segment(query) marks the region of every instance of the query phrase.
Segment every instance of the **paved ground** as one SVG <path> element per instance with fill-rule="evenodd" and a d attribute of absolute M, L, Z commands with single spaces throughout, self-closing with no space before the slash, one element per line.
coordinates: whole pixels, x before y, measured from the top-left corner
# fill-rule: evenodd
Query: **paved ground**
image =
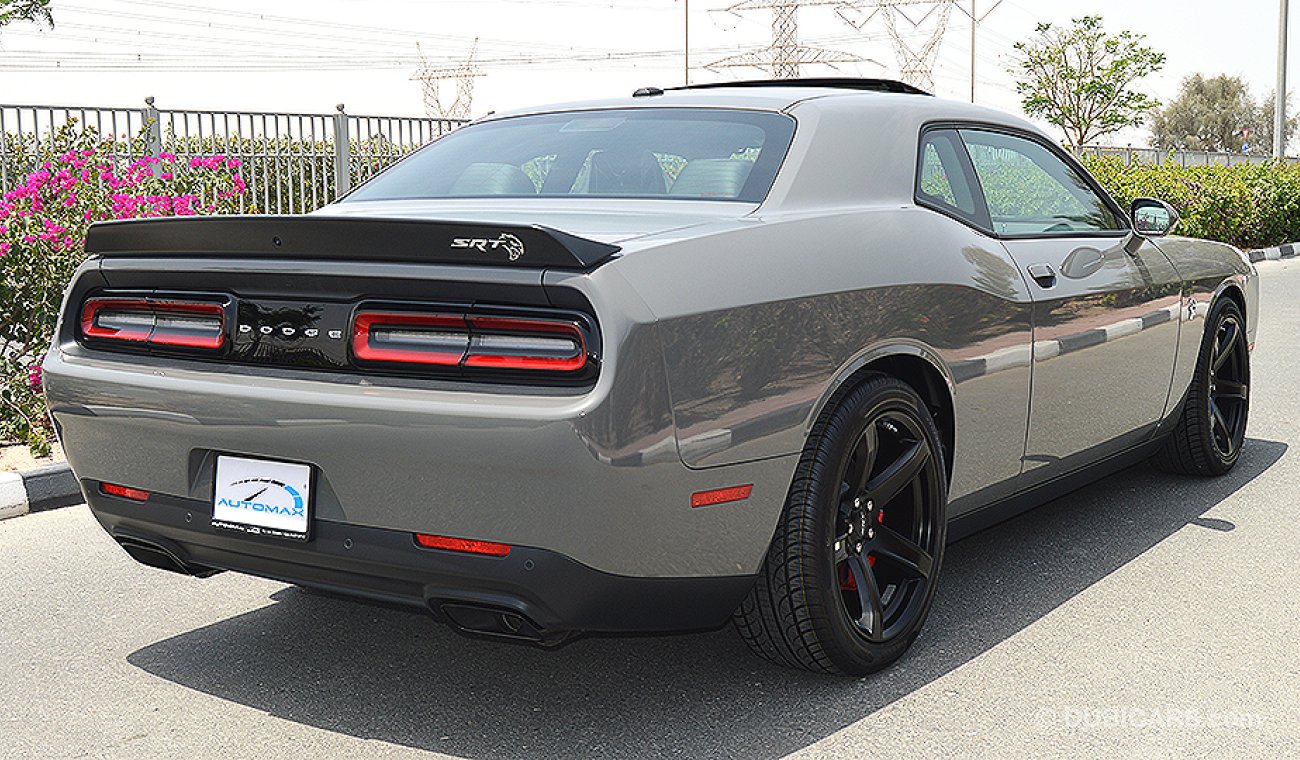
<path fill-rule="evenodd" d="M 1219 480 L 1179 479 L 1138 467 L 951 547 L 933 619 L 911 654 L 885 675 L 858 681 L 819 678 L 771 667 L 750 656 L 730 631 L 681 637 L 580 641 L 555 653 L 464 639 L 412 614 L 336 601 L 265 581 L 226 574 L 201 582 L 136 567 L 102 534 L 82 506 L 0 522 L 0 757 L 212 758 L 405 757 L 437 752 L 467 758 L 615 756 L 766 757 L 797 753 L 809 757 L 968 757 L 973 756 L 1294 757 L 1300 744 L 1300 528 L 1295 499 L 1300 473 L 1300 394 L 1297 389 L 1300 263 L 1264 262 L 1263 319 L 1255 360 L 1250 441 L 1234 474 Z"/>

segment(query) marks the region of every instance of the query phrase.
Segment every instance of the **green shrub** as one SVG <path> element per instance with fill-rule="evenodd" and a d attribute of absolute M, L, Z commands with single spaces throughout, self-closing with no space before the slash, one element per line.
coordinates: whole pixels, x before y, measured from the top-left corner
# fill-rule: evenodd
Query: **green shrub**
<path fill-rule="evenodd" d="M 50 450 L 52 432 L 43 400 L 40 362 L 51 341 L 62 297 L 72 275 L 85 258 L 84 244 L 86 229 L 92 222 L 125 218 L 238 212 L 247 191 L 238 160 L 223 155 L 197 156 L 185 160 L 168 153 L 130 161 L 120 160 L 114 152 L 115 143 L 70 123 L 41 146 L 38 168 L 0 199 L 0 360 L 5 379 L 0 391 L 0 441 L 24 440 L 38 456 Z"/>
<path fill-rule="evenodd" d="M 1177 234 L 1229 243 L 1244 249 L 1272 246 L 1300 240 L 1300 166 L 1286 163 L 1268 163 L 1231 166 L 1209 165 L 1183 167 L 1172 163 L 1156 164 L 1136 163 L 1128 167 L 1120 158 L 1105 156 L 1084 156 L 1084 163 L 1097 179 L 1124 208 L 1137 197 L 1150 197 L 1168 201 L 1179 211 L 1182 220 L 1176 230 Z"/>

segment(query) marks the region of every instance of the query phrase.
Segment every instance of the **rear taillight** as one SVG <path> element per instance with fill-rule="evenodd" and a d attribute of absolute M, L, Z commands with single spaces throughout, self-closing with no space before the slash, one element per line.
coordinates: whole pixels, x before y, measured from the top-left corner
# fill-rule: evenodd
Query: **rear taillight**
<path fill-rule="evenodd" d="M 222 348 L 226 339 L 225 306 L 217 303 L 164 298 L 107 296 L 90 298 L 82 305 L 81 330 L 83 337 L 93 340 L 116 341 L 153 346 L 214 350 Z"/>
<path fill-rule="evenodd" d="M 527 317 L 485 316 L 473 314 L 426 313 L 362 310 L 353 319 L 352 354 L 359 361 L 474 368 L 484 370 L 531 371 L 575 374 L 588 367 L 588 346 L 583 327 L 575 320 Z"/>
<path fill-rule="evenodd" d="M 352 344 L 354 357 L 363 361 L 395 362 L 447 366 L 458 366 L 465 357 L 470 342 L 467 323 L 463 316 L 456 315 L 391 312 L 359 312 L 353 321 Z"/>
<path fill-rule="evenodd" d="M 470 316 L 468 320 L 473 332 L 465 362 L 465 366 L 505 369 L 575 372 L 585 368 L 587 357 L 586 344 L 580 328 L 575 323 L 553 320 Z"/>

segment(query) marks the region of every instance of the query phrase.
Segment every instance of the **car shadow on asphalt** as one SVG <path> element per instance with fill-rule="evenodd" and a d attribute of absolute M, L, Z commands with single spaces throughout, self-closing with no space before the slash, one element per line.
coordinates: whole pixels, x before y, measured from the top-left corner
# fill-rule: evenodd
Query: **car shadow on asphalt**
<path fill-rule="evenodd" d="M 1288 450 L 1285 443 L 1252 439 L 1233 473 L 1218 479 L 1173 477 L 1139 465 L 955 544 L 948 549 L 940 591 L 926 629 L 909 654 L 886 672 L 858 680 L 818 676 L 773 666 L 751 655 L 732 630 L 677 636 L 580 640 L 552 651 L 462 637 L 420 614 L 341 600 L 288 588 L 273 594 L 275 604 L 151 644 L 127 656 L 129 662 L 154 676 L 288 720 L 336 732 L 470 758 L 603 756 L 774 757 L 802 748 L 922 687 L 1004 641 L 1188 524 L 1230 532 L 1231 511 L 1202 516 L 1272 466 Z"/>

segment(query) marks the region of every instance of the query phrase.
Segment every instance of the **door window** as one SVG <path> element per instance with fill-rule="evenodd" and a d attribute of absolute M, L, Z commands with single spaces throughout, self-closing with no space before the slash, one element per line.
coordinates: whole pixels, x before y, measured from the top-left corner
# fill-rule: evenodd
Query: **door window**
<path fill-rule="evenodd" d="M 1128 228 L 1080 173 L 1046 147 L 1030 139 L 996 132 L 969 129 L 960 131 L 987 202 L 994 230 L 1001 235 L 1039 236 L 1126 232 Z"/>

